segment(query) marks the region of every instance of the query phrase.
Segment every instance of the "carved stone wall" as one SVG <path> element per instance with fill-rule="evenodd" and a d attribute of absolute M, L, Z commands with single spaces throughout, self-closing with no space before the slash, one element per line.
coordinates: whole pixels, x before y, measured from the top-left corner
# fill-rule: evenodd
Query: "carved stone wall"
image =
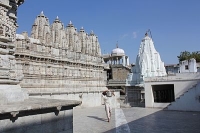
<path fill-rule="evenodd" d="M 16 15 L 17 7 L 24 2 L 22 1 L 24 0 L 0 0 L 0 84 L 16 84 L 20 82 L 17 82 L 23 78 L 22 69 L 21 65 L 20 64 L 16 64 L 16 61 L 14 56 L 15 44 L 14 44 L 16 33 L 17 24 L 16 21 Z"/>
<path fill-rule="evenodd" d="M 100 46 L 98 41 L 98 37 L 94 34 L 93 30 L 89 35 L 84 31 L 83 27 L 78 31 L 74 26 L 71 21 L 65 29 L 62 22 L 57 17 L 51 26 L 48 19 L 42 11 L 41 14 L 37 16 L 35 21 L 32 27 L 31 37 L 30 38 L 26 32 L 16 35 L 16 40 L 15 44 L 16 48 L 15 54 L 16 60 L 18 65 L 23 68 L 24 80 L 20 84 L 22 88 L 26 88 L 30 92 L 50 92 L 61 91 L 59 92 L 68 91 L 80 91 L 105 90 L 106 84 L 106 73 L 104 70 L 104 64 L 102 61 Z"/>
<path fill-rule="evenodd" d="M 8 103 L 19 102 L 23 101 L 28 98 L 28 94 L 22 91 L 20 86 L 18 85 L 19 83 L 23 78 L 22 68 L 21 64 L 16 63 L 15 57 L 14 55 L 15 47 L 14 40 L 15 42 L 17 24 L 16 21 L 16 14 L 18 6 L 23 3 L 23 0 L 0 0 L 0 105 L 4 105 Z"/>

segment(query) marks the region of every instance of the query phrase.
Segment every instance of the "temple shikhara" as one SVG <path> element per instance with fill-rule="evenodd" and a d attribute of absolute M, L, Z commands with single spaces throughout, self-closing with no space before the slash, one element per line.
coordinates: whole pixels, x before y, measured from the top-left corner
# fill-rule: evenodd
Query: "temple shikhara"
<path fill-rule="evenodd" d="M 143 82 L 144 78 L 151 77 L 167 76 L 166 71 L 164 66 L 164 62 L 161 61 L 160 55 L 156 50 L 154 46 L 154 42 L 153 42 L 152 38 L 149 37 L 148 33 L 146 33 L 144 38 L 142 40 L 140 45 L 138 54 L 136 58 L 135 67 L 132 68 L 132 72 L 128 77 L 128 84 L 136 85 L 140 85 Z"/>
<path fill-rule="evenodd" d="M 43 94 L 52 97 L 52 95 L 59 93 L 63 93 L 63 96 L 68 93 L 72 93 L 77 94 L 86 92 L 89 93 L 94 92 L 100 95 L 99 91 L 102 91 L 106 89 L 106 71 L 104 71 L 104 65 L 105 65 L 101 56 L 101 50 L 98 38 L 92 30 L 90 34 L 86 33 L 83 27 L 78 31 L 74 26 L 72 22 L 70 21 L 66 28 L 57 16 L 52 25 L 42 11 L 36 18 L 34 23 L 32 27 L 31 36 L 30 38 L 26 32 L 16 35 L 16 41 L 15 43 L 16 47 L 15 54 L 16 60 L 18 65 L 22 67 L 23 71 L 24 78 L 20 84 L 29 94 L 34 96 Z M 97 102 L 97 103 L 92 102 L 88 103 L 83 102 L 83 104 L 91 105 L 100 105 L 101 100 L 93 100 Z M 75 95 L 74 97 L 69 97 L 72 99 L 77 99 Z"/>

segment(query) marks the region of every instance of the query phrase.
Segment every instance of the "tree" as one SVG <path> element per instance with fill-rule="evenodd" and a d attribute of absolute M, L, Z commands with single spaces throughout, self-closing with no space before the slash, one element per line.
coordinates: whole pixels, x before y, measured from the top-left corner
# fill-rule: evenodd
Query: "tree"
<path fill-rule="evenodd" d="M 193 58 L 197 61 L 195 62 L 200 62 L 200 51 L 194 52 L 191 53 L 187 51 L 182 51 L 184 52 L 181 52 L 179 56 L 177 56 L 180 62 L 181 61 L 188 60 L 192 58 Z"/>
<path fill-rule="evenodd" d="M 198 50 L 197 52 L 193 52 L 191 53 L 191 57 L 196 59 L 196 62 L 200 62 L 200 52 Z"/>
<path fill-rule="evenodd" d="M 188 60 L 192 57 L 191 56 L 190 52 L 186 51 L 182 52 L 181 52 L 179 56 L 177 56 L 180 62 L 181 61 Z"/>

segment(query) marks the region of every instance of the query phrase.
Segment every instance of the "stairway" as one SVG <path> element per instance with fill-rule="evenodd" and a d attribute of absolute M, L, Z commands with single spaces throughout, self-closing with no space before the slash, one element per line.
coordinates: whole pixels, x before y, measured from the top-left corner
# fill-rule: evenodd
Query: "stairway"
<path fill-rule="evenodd" d="M 195 85 L 179 97 L 173 102 L 166 107 L 165 109 L 168 110 L 172 110 L 187 111 L 200 111 L 200 81 L 199 83 Z"/>

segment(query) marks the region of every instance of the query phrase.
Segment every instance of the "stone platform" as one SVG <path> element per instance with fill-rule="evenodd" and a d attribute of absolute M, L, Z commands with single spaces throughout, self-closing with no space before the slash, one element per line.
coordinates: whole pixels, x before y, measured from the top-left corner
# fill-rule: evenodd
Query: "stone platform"
<path fill-rule="evenodd" d="M 74 115 L 73 120 L 74 118 L 73 129 L 74 133 L 199 133 L 200 129 L 199 122 L 200 124 L 200 112 L 191 112 L 169 111 L 165 111 L 160 109 L 150 108 L 140 108 L 132 107 L 134 108 L 113 109 L 112 111 L 111 122 L 108 123 L 106 117 L 104 106 L 99 106 L 101 107 L 89 108 L 82 108 L 78 107 L 74 108 Z"/>

